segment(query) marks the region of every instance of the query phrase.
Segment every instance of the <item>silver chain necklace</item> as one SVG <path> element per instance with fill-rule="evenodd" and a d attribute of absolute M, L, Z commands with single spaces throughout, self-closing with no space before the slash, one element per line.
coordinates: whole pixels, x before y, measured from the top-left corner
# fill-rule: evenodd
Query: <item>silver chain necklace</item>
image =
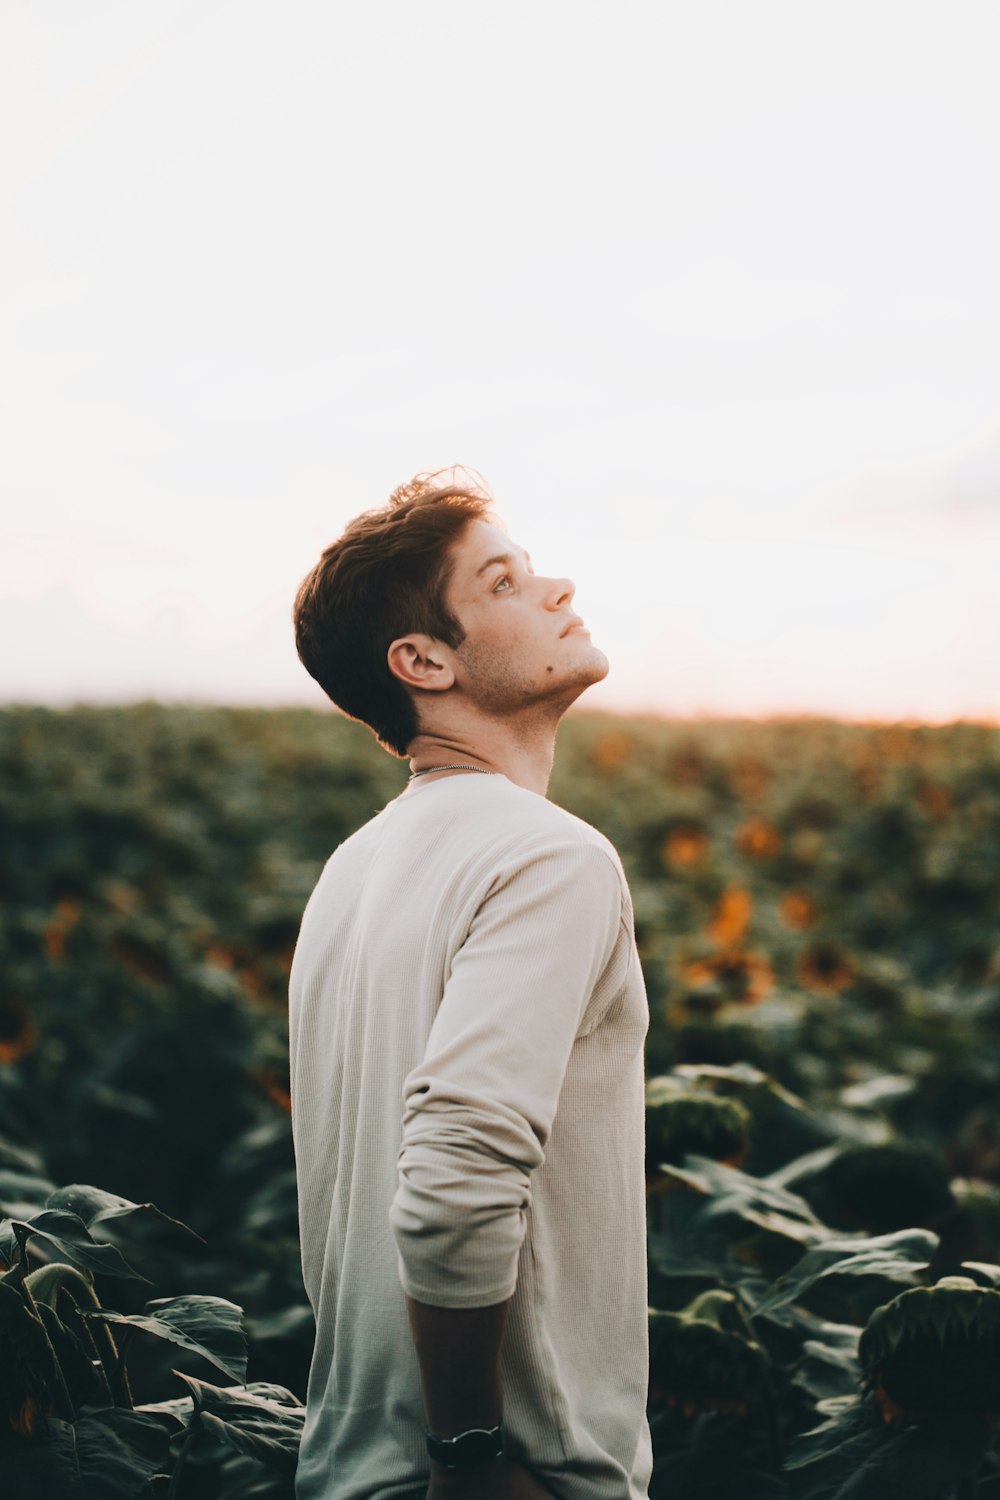
<path fill-rule="evenodd" d="M 477 772 L 481 774 L 494 775 L 499 773 L 476 766 L 465 764 L 448 764 L 429 768 L 411 773 L 408 780 L 412 780 L 425 775 L 440 771 L 463 770 Z"/>

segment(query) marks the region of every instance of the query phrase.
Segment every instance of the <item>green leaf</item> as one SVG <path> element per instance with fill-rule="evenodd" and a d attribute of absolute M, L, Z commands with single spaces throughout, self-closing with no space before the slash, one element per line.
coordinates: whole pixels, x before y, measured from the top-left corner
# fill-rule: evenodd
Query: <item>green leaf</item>
<path fill-rule="evenodd" d="M 686 1159 L 693 1169 L 686 1176 L 712 1194 L 713 1202 L 706 1209 L 706 1217 L 735 1213 L 742 1216 L 749 1210 L 757 1214 L 775 1214 L 782 1220 L 792 1219 L 803 1225 L 823 1229 L 821 1222 L 805 1199 L 769 1180 L 757 1178 L 736 1168 L 703 1157 L 691 1155 Z"/>
<path fill-rule="evenodd" d="M 983 1421 L 951 1422 L 945 1427 L 911 1426 L 887 1433 L 881 1426 L 873 1403 L 867 1402 L 844 1408 L 830 1423 L 796 1442 L 785 1465 L 795 1500 L 884 1500 L 888 1497 L 905 1496 L 907 1500 L 937 1500 L 964 1479 L 975 1479 L 992 1433 Z"/>
<path fill-rule="evenodd" d="M 45 1327 L 40 1318 L 32 1311 L 17 1285 L 7 1278 L 0 1278 L 0 1348 L 4 1354 L 0 1362 L 0 1412 L 13 1412 L 30 1396 L 43 1410 L 58 1382 L 54 1353 L 46 1335 Z"/>
<path fill-rule="evenodd" d="M 800 1298 L 820 1279 L 832 1276 L 880 1276 L 907 1286 L 918 1285 L 922 1280 L 920 1272 L 926 1269 L 939 1239 L 930 1231 L 914 1229 L 866 1239 L 843 1239 L 827 1241 L 809 1250 L 791 1270 L 778 1277 L 769 1290 L 753 1310 L 755 1314 L 772 1311 Z"/>
<path fill-rule="evenodd" d="M 9 1211 L 14 1209 L 31 1211 L 42 1206 L 53 1189 L 53 1184 L 43 1177 L 16 1170 L 6 1169 L 0 1165 L 0 1202 L 7 1206 Z"/>
<path fill-rule="evenodd" d="M 996 1287 L 1000 1289 L 1000 1267 L 994 1264 L 974 1261 L 963 1262 L 960 1269 L 962 1274 L 967 1275 L 979 1285 Z"/>
<path fill-rule="evenodd" d="M 151 1415 L 164 1422 L 171 1431 L 179 1431 L 187 1428 L 194 1409 L 194 1398 L 189 1395 L 146 1404 L 134 1408 L 139 1412 Z M 249 1394 L 268 1399 L 290 1408 L 298 1408 L 302 1406 L 300 1399 L 285 1387 L 268 1382 L 251 1382 L 244 1385 L 221 1389 L 228 1395 L 234 1392 L 244 1395 Z M 190 1380 L 194 1377 L 184 1377 Z"/>
<path fill-rule="evenodd" d="M 254 1388 L 224 1389 L 202 1382 L 175 1370 L 175 1374 L 191 1387 L 194 1394 L 194 1410 L 202 1426 L 220 1441 L 259 1460 L 270 1468 L 289 1476 L 294 1476 L 305 1416 L 305 1407 L 262 1394 L 260 1385 Z M 268 1391 L 280 1391 L 284 1398 L 291 1395 L 281 1387 L 267 1386 Z"/>
<path fill-rule="evenodd" d="M 844 1088 L 840 1096 L 842 1104 L 852 1109 L 884 1109 L 913 1094 L 917 1086 L 917 1079 L 901 1074 L 889 1074 L 883 1073 Z"/>
<path fill-rule="evenodd" d="M 171 1433 L 182 1431 L 188 1426 L 193 1408 L 193 1398 L 185 1396 L 140 1405 L 133 1408 L 136 1412 L 153 1417 L 162 1422 Z"/>
<path fill-rule="evenodd" d="M 117 1225 L 120 1221 L 135 1220 L 139 1222 L 168 1227 L 205 1244 L 204 1239 L 186 1224 L 164 1213 L 151 1203 L 137 1204 L 127 1199 L 90 1185 L 74 1184 L 53 1191 L 47 1201 L 46 1207 L 75 1213 L 91 1228 L 97 1223 Z"/>
<path fill-rule="evenodd" d="M 17 1242 L 14 1232 L 14 1226 L 29 1230 L 32 1236 L 38 1236 L 57 1248 L 68 1262 L 105 1276 L 142 1280 L 147 1279 L 131 1268 L 117 1249 L 109 1244 L 98 1244 L 91 1237 L 85 1224 L 78 1214 L 47 1208 L 25 1220 L 5 1220 L 0 1226 L 0 1252 L 11 1264 L 17 1258 Z"/>
<path fill-rule="evenodd" d="M 315 1321 L 311 1306 L 305 1302 L 281 1308 L 249 1320 L 249 1330 L 252 1341 L 256 1343 L 282 1339 L 292 1340 L 303 1344 L 314 1335 Z"/>
<path fill-rule="evenodd" d="M 196 1353 L 238 1382 L 245 1381 L 247 1358 L 247 1343 L 242 1324 L 243 1310 L 237 1305 L 220 1297 L 188 1294 L 173 1298 L 155 1299 L 147 1303 L 142 1314 L 127 1315 L 106 1309 L 84 1310 L 84 1316 L 141 1329 L 150 1334 Z"/>
<path fill-rule="evenodd" d="M 42 1497 L 56 1497 L 60 1500 L 89 1500 L 77 1459 L 74 1425 L 54 1417 L 38 1421 L 33 1441 L 5 1447 L 1 1458 L 4 1484 L 4 1500 L 38 1500 Z"/>
<path fill-rule="evenodd" d="M 858 1326 L 830 1321 L 820 1317 L 800 1305 L 788 1304 L 762 1314 L 752 1313 L 752 1324 L 756 1338 L 766 1346 L 776 1362 L 784 1367 L 794 1367 L 807 1340 L 812 1340 L 852 1358 L 856 1357 L 860 1332 Z M 767 1287 L 756 1281 L 745 1281 L 742 1289 L 750 1305 L 762 1299 Z"/>
<path fill-rule="evenodd" d="M 39 1421 L 34 1440 L 3 1450 L 4 1500 L 119 1500 L 136 1500 L 150 1477 L 169 1463 L 169 1436 L 155 1419 L 114 1407 L 86 1414 L 73 1424 L 52 1418 Z"/>
<path fill-rule="evenodd" d="M 41 1155 L 21 1145 L 13 1143 L 8 1137 L 0 1136 L 0 1167 L 29 1174 L 41 1178 L 46 1170 Z"/>
<path fill-rule="evenodd" d="M 884 1433 L 877 1408 L 870 1400 L 863 1402 L 856 1396 L 825 1401 L 821 1408 L 828 1413 L 828 1421 L 795 1439 L 785 1459 L 785 1473 L 795 1500 L 831 1500 L 849 1478 L 878 1448 L 884 1440 Z"/>
<path fill-rule="evenodd" d="M 802 1347 L 802 1353 L 793 1373 L 793 1383 L 805 1391 L 815 1401 L 857 1395 L 860 1375 L 856 1353 L 842 1346 L 836 1347 L 817 1340 L 806 1340 Z"/>
<path fill-rule="evenodd" d="M 19 1262 L 20 1252 L 18 1241 L 13 1229 L 13 1222 L 9 1219 L 0 1220 L 0 1269 L 13 1267 Z"/>

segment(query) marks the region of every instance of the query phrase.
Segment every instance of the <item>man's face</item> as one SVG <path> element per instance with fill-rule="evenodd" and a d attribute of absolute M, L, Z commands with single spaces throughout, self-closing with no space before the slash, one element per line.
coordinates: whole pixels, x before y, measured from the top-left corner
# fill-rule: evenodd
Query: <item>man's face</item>
<path fill-rule="evenodd" d="M 508 713 L 545 702 L 566 708 L 590 685 L 605 678 L 609 668 L 606 656 L 591 643 L 590 634 L 573 608 L 574 585 L 569 579 L 545 577 L 533 573 L 529 555 L 494 524 L 478 519 L 470 522 L 452 550 L 452 572 L 446 592 L 448 606 L 465 630 L 465 639 L 454 653 L 457 680 L 479 705 L 491 712 Z"/>

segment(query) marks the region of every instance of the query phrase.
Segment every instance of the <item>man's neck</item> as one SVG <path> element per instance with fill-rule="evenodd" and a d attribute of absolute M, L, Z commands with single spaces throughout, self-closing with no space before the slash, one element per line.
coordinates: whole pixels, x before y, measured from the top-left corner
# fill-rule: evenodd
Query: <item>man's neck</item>
<path fill-rule="evenodd" d="M 433 766 L 473 766 L 505 775 L 511 781 L 542 796 L 546 794 L 554 757 L 556 724 L 527 726 L 515 723 L 491 723 L 482 729 L 468 733 L 441 733 L 425 732 L 417 735 L 407 748 L 412 772 L 429 773 Z M 434 780 L 433 774 L 421 775 L 421 780 Z M 462 773 L 441 771 L 440 776 Z"/>

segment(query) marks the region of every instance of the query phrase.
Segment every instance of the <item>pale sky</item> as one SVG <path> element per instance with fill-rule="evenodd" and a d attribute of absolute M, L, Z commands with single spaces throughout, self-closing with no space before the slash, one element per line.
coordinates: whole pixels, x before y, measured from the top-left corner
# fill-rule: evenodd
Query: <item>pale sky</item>
<path fill-rule="evenodd" d="M 826 712 L 874 718 L 1000 718 L 1000 92 L 996 84 L 1000 13 L 992 0 L 681 0 L 368 0 L 348 7 L 330 0 L 2 0 L 0 33 L 0 700 L 108 701 L 150 696 L 236 702 L 326 702 L 296 659 L 288 613 L 297 583 L 346 521 L 417 471 L 466 462 L 487 477 L 512 533 L 542 570 L 574 577 L 577 604 L 613 669 L 585 704 L 676 713 Z"/>

